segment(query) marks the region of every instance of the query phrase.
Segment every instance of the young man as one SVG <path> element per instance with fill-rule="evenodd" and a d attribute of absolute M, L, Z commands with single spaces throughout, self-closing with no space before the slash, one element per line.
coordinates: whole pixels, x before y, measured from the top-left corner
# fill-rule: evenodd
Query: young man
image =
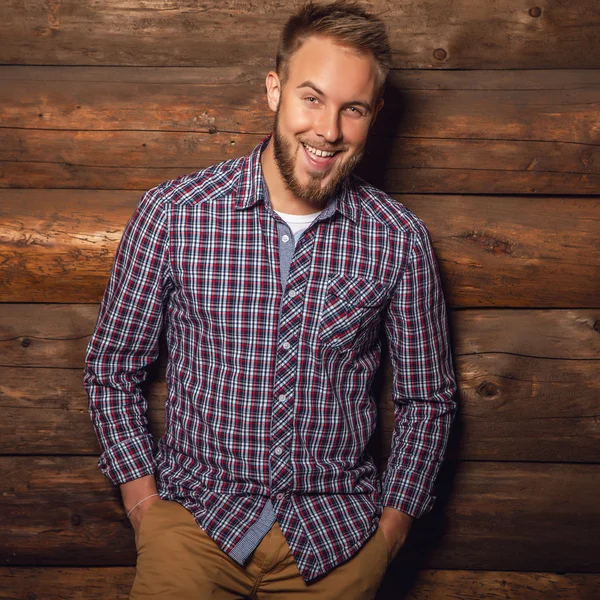
<path fill-rule="evenodd" d="M 383 23 L 352 3 L 338 2 L 329 5 L 308 5 L 288 21 L 281 38 L 276 71 L 266 75 L 267 100 L 275 115 L 274 134 L 246 156 L 161 185 L 145 194 L 124 233 L 87 355 L 86 383 L 93 422 L 104 450 L 99 463 L 105 475 L 121 487 L 125 508 L 134 528 L 138 552 L 137 573 L 131 597 L 169 599 L 266 597 L 373 598 L 386 568 L 404 542 L 413 520 L 432 508 L 432 487 L 443 455 L 454 410 L 455 385 L 447 336 L 445 306 L 426 228 L 410 211 L 352 174 L 382 102 L 381 97 L 391 58 Z M 389 465 L 381 483 L 366 447 L 375 427 L 376 408 L 369 388 L 379 363 L 382 330 L 387 338 L 394 374 L 395 428 Z M 139 389 L 145 367 L 157 357 L 159 333 L 164 326 L 168 343 L 166 432 L 154 453 L 145 415 L 147 405 Z"/>

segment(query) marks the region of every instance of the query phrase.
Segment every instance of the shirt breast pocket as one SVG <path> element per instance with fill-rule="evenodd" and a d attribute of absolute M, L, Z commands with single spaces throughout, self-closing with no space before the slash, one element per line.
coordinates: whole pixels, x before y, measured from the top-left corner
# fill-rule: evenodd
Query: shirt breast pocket
<path fill-rule="evenodd" d="M 387 288 L 382 282 L 371 279 L 334 274 L 329 277 L 320 328 L 320 341 L 322 346 L 321 350 L 325 352 L 329 350 L 343 351 L 365 346 L 377 337 L 382 316 L 388 297 Z"/>

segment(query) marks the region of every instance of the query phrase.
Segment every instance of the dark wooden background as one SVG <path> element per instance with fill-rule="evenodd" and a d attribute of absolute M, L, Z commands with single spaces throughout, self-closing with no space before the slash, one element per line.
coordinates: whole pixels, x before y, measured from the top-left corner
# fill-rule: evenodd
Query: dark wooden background
<path fill-rule="evenodd" d="M 460 385 L 460 408 L 434 511 L 419 521 L 384 583 L 380 599 L 522 598 L 530 600 L 599 598 L 600 581 L 600 9 L 597 0 L 407 0 L 396 2 L 377 0 L 369 4 L 388 24 L 395 54 L 391 85 L 362 173 L 421 216 L 431 229 L 449 304 L 456 367 Z M 119 237 L 142 191 L 168 178 L 247 152 L 272 127 L 263 89 L 265 71 L 272 67 L 279 28 L 296 3 L 291 1 L 102 0 L 0 0 L 0 436 L 0 599 L 126 599 L 133 575 L 135 543 L 117 493 L 96 467 L 99 449 L 89 421 L 82 377 L 83 357 Z M 154 432 L 162 431 L 164 383 L 160 373 L 149 394 Z M 383 456 L 389 433 L 389 395 L 384 382 L 379 447 Z"/>

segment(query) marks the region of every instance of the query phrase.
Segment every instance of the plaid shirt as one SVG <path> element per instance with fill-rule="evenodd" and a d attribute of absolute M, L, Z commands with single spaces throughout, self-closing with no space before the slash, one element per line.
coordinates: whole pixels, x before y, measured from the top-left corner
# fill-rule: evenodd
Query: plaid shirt
<path fill-rule="evenodd" d="M 276 218 L 265 196 L 259 146 L 251 154 L 163 184 L 145 194 L 125 230 L 88 349 L 85 380 L 93 423 L 104 451 L 98 465 L 115 485 L 154 473 L 161 497 L 182 503 L 223 550 L 230 554 L 270 503 L 305 581 L 320 576 L 356 554 L 376 528 L 382 506 L 391 506 L 418 518 L 433 505 L 432 488 L 443 456 L 455 406 L 455 386 L 447 333 L 445 305 L 426 227 L 409 210 L 353 175 L 344 182 L 329 217 L 313 222 L 297 243 L 284 290 L 280 280 Z M 395 424 L 390 458 L 382 482 L 365 447 L 375 428 L 376 408 L 370 389 L 380 358 L 382 329 L 386 334 L 392 363 Z M 147 366 L 157 358 L 159 334 L 164 325 L 168 344 L 166 430 L 155 453 L 145 417 L 147 403 L 139 389 Z"/>

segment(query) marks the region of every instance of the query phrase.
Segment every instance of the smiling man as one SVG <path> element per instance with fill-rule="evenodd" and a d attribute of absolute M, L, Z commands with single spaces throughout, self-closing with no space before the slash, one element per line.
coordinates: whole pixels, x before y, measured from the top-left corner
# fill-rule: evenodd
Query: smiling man
<path fill-rule="evenodd" d="M 276 113 L 273 137 L 260 158 L 274 208 L 278 203 L 292 212 L 304 212 L 324 207 L 327 201 L 334 195 L 340 184 L 356 167 L 362 156 L 369 129 L 382 105 L 379 95 L 382 88 L 381 75 L 373 56 L 342 45 L 331 37 L 311 36 L 287 60 L 285 67 L 279 66 L 278 73 L 269 72 L 266 82 L 269 106 Z"/>
<path fill-rule="evenodd" d="M 131 598 L 321 598 L 366 599 L 374 596 L 387 567 L 404 542 L 413 521 L 432 508 L 434 486 L 455 408 L 455 385 L 448 340 L 444 300 L 426 227 L 409 210 L 354 175 L 371 127 L 383 104 L 382 94 L 391 61 L 384 24 L 355 3 L 340 1 L 325 5 L 306 5 L 288 21 L 281 36 L 276 69 L 266 76 L 267 102 L 275 114 L 273 133 L 249 155 L 161 185 L 145 194 L 124 232 L 88 351 L 85 380 L 92 419 L 103 449 L 99 465 L 112 482 L 120 485 L 125 509 L 134 527 L 138 557 Z M 390 459 L 382 479 L 366 449 L 376 422 L 376 406 L 370 389 L 386 337 L 393 370 L 394 429 Z M 160 331 L 165 330 L 168 348 L 166 429 L 155 450 L 146 426 L 147 403 L 140 390 L 145 368 L 157 357 Z"/>

